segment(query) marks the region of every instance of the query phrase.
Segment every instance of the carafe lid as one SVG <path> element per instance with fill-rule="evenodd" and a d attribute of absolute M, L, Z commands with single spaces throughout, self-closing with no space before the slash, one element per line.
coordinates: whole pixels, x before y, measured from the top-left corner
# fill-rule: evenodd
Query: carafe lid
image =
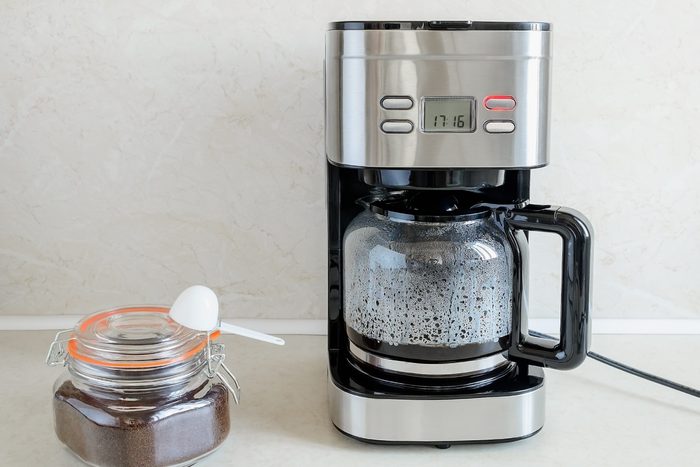
<path fill-rule="evenodd" d="M 369 205 L 370 211 L 394 219 L 419 222 L 460 222 L 488 218 L 492 212 L 488 207 L 474 207 L 474 200 L 463 194 L 453 192 L 431 191 L 423 191 L 403 195 L 399 195 L 373 201 Z"/>

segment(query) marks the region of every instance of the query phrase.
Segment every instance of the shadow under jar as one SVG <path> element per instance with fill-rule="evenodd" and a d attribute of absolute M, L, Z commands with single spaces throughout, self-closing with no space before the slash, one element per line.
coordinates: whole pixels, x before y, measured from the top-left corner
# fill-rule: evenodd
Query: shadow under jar
<path fill-rule="evenodd" d="M 65 363 L 66 370 L 54 385 L 54 423 L 57 437 L 76 455 L 89 465 L 121 467 L 190 465 L 215 450 L 226 438 L 229 432 L 229 390 L 237 397 L 235 377 L 232 383 L 219 373 L 224 358 L 223 345 L 211 342 L 218 337 L 218 332 L 209 335 L 183 327 L 169 318 L 167 307 L 130 307 L 95 313 L 80 321 L 65 340 L 56 339 L 47 360 L 50 364 Z"/>
<path fill-rule="evenodd" d="M 365 210 L 350 223 L 344 239 L 344 318 L 350 343 L 350 353 L 362 362 L 380 367 L 390 373 L 423 373 L 427 376 L 457 376 L 478 373 L 508 364 L 501 354 L 509 348 L 513 307 L 513 256 L 505 232 L 497 223 L 490 208 L 461 208 L 458 199 L 449 195 L 423 194 L 367 202 Z M 453 365 L 458 362 L 480 359 L 492 355 L 492 361 L 479 365 Z M 433 365 L 403 365 L 399 362 L 424 363 Z M 435 373 L 436 363 L 442 368 Z"/>

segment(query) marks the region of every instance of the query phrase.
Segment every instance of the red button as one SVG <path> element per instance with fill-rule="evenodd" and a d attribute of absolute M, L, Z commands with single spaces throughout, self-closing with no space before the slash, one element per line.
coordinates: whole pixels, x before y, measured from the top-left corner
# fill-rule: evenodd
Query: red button
<path fill-rule="evenodd" d="M 497 111 L 510 111 L 515 108 L 516 102 L 513 96 L 493 95 L 495 96 L 488 96 L 484 98 L 483 103 L 484 107 L 490 110 Z"/>

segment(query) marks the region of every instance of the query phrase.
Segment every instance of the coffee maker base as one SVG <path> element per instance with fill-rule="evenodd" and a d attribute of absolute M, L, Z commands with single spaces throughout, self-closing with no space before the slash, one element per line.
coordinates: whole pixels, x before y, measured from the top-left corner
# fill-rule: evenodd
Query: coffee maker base
<path fill-rule="evenodd" d="M 505 392 L 487 390 L 460 395 L 429 397 L 420 397 L 386 393 L 372 394 L 341 387 L 334 380 L 332 373 L 328 377 L 329 407 L 332 421 L 338 430 L 351 437 L 366 442 L 385 444 L 427 444 L 439 447 L 448 447 L 453 444 L 507 442 L 527 438 L 540 431 L 544 423 L 545 402 L 544 391 L 544 374 L 541 368 L 529 366 L 527 379 L 518 383 L 521 387 L 517 391 Z"/>

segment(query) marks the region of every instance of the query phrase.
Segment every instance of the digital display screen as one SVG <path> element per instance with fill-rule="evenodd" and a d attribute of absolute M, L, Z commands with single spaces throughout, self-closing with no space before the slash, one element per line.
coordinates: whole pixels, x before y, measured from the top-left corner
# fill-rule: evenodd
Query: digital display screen
<path fill-rule="evenodd" d="M 423 132 L 474 132 L 474 127 L 475 99 L 471 97 L 423 97 Z"/>

